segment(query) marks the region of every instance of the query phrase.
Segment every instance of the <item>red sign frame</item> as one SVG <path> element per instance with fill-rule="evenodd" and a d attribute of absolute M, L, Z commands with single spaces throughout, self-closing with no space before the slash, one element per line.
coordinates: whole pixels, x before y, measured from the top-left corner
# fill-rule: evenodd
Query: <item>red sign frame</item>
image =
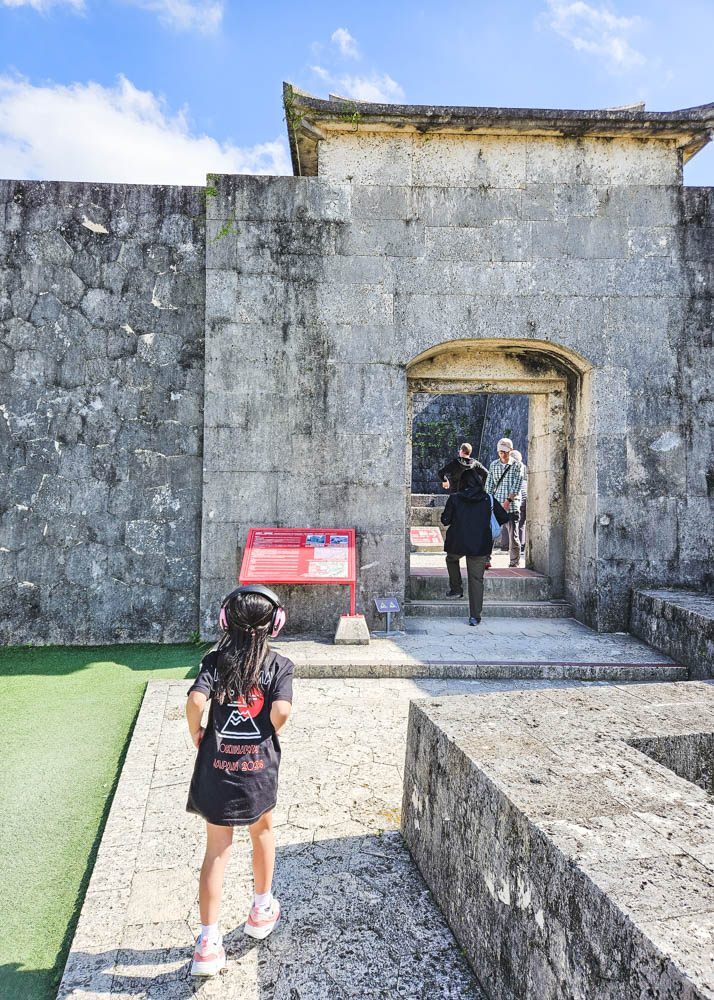
<path fill-rule="evenodd" d="M 355 529 L 250 528 L 239 573 L 239 584 L 261 583 L 312 584 L 350 584 L 350 615 L 355 616 L 356 555 L 355 544 Z M 330 570 L 339 567 L 340 575 L 328 575 Z M 346 558 L 340 558 L 343 552 Z"/>

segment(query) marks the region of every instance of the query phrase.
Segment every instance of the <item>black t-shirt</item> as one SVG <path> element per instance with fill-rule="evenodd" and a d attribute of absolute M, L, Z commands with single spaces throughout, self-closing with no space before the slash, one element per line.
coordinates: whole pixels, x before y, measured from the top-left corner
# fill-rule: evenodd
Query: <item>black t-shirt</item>
<path fill-rule="evenodd" d="M 203 693 L 211 701 L 206 731 L 199 746 L 186 809 L 198 814 L 212 824 L 230 826 L 251 824 L 276 805 L 278 770 L 281 752 L 278 738 L 270 719 L 270 709 L 276 700 L 292 701 L 293 662 L 271 650 L 262 666 L 255 698 L 247 705 L 242 699 L 221 703 L 213 697 L 217 688 L 217 652 L 213 649 L 202 661 L 199 674 L 189 690 Z"/>

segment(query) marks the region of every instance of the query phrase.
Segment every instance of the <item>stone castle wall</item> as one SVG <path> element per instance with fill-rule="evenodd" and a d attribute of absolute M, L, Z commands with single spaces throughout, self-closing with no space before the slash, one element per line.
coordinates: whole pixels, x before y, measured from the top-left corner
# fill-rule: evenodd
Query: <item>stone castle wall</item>
<path fill-rule="evenodd" d="M 198 619 L 204 348 L 204 243 L 202 189 L 3 181 L 0 185 L 1 254 L 0 319 L 2 514 L 0 613 L 4 641 L 65 643 L 187 639 Z"/>
<path fill-rule="evenodd" d="M 581 619 L 603 630 L 627 628 L 631 586 L 712 586 L 712 437 L 711 358 L 714 195 L 710 189 L 682 189 L 680 156 L 671 141 L 561 140 L 538 138 L 379 136 L 348 132 L 322 142 L 318 178 L 219 176 L 203 236 L 201 189 L 5 181 L 0 187 L 3 275 L 0 294 L 2 393 L 2 615 L 6 641 L 86 642 L 184 638 L 194 629 L 213 634 L 218 600 L 234 586 L 249 526 L 356 527 L 358 540 L 358 607 L 370 615 L 373 595 L 405 593 L 408 366 L 441 344 L 468 352 L 474 344 L 498 345 L 527 380 L 557 365 L 568 386 L 556 454 L 547 452 L 542 406 L 538 412 L 538 469 L 563 477 L 564 490 L 541 498 L 563 530 L 565 592 Z M 284 587 L 293 630 L 331 631 L 348 602 L 346 587 Z"/>

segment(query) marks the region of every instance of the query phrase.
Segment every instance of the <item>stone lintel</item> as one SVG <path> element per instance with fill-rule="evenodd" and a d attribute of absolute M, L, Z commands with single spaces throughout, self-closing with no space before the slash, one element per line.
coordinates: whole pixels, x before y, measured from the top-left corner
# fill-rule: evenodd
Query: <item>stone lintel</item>
<path fill-rule="evenodd" d="M 670 112 L 647 112 L 640 104 L 621 109 L 585 110 L 374 104 L 332 95 L 330 101 L 323 100 L 284 83 L 283 98 L 295 176 L 317 175 L 317 145 L 327 133 L 355 130 L 385 133 L 446 133 L 460 135 L 509 135 L 552 136 L 574 139 L 588 137 L 674 140 L 682 150 L 684 162 L 706 145 L 714 128 L 714 103 Z"/>

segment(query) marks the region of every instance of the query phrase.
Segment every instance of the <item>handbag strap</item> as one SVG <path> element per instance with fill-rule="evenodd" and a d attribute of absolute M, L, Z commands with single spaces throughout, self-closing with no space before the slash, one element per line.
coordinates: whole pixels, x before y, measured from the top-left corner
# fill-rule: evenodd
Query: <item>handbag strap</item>
<path fill-rule="evenodd" d="M 493 496 L 508 472 L 510 467 L 510 463 L 506 463 L 506 469 L 505 469 L 493 490 L 491 495 Z"/>

